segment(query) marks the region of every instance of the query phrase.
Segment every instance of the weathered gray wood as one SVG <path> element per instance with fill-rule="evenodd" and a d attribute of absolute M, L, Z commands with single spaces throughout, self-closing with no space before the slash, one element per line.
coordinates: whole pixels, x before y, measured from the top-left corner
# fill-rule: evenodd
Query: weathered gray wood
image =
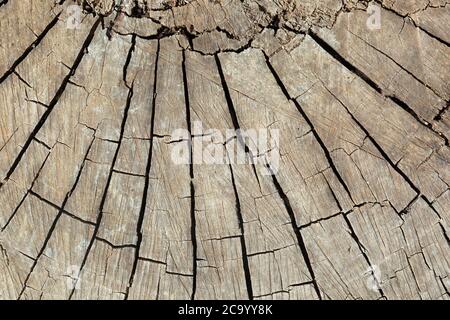
<path fill-rule="evenodd" d="M 9 1 L 0 5 L 0 291 L 0 299 L 315 299 L 449 299 L 450 161 L 450 88 L 449 5 L 447 0 L 387 0 L 372 2 L 381 19 L 378 28 L 369 28 L 368 1 L 348 0 L 139 1 L 127 0 Z"/>

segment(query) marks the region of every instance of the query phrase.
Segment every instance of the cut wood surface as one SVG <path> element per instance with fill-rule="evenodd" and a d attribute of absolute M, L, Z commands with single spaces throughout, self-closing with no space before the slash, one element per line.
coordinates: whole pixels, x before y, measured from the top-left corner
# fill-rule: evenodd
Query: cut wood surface
<path fill-rule="evenodd" d="M 312 299 L 450 299 L 450 108 L 450 0 L 382 0 L 373 2 L 353 0 L 217 0 L 78 0 L 0 0 L 0 263 L 0 299 Z"/>

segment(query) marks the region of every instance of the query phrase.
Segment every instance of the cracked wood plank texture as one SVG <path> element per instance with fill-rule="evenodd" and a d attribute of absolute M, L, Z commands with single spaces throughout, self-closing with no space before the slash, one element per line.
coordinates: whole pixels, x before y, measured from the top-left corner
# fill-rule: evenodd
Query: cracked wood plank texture
<path fill-rule="evenodd" d="M 449 299 L 450 151 L 450 2 L 446 0 L 380 0 L 372 2 L 353 0 L 252 0 L 230 1 L 188 0 L 65 0 L 0 0 L 0 275 L 0 299 Z M 256 130 L 267 133 L 273 144 L 267 146 L 244 134 Z"/>

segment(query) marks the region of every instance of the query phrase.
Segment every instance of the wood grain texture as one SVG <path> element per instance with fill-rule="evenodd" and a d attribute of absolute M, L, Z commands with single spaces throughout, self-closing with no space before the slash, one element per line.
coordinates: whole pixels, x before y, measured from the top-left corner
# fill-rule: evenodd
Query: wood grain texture
<path fill-rule="evenodd" d="M 450 241 L 450 110 L 450 2 L 446 0 L 376 1 L 370 4 L 381 20 L 379 26 L 372 29 L 367 21 L 373 17 L 366 0 L 269 0 L 215 1 L 11 0 L 0 3 L 0 294 L 0 299 L 151 299 L 302 299 L 450 299 Z"/>

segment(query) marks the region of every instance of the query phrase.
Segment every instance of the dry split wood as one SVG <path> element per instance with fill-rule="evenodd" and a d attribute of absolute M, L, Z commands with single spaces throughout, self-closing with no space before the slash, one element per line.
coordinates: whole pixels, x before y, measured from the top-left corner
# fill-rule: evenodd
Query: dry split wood
<path fill-rule="evenodd" d="M 384 1 L 319 0 L 190 0 L 115 0 L 10 0 L 0 2 L 0 264 L 0 299 L 449 299 L 450 139 L 450 2 L 445 0 Z M 276 143 L 266 148 L 241 134 L 253 129 L 278 132 Z M 195 157 L 199 145 L 209 145 L 224 161 L 211 164 Z M 173 159 L 173 149 L 184 151 L 193 161 L 180 164 Z M 244 163 L 233 162 L 233 152 L 244 154 Z M 381 19 L 375 28 L 367 23 L 369 18 Z M 274 154 L 279 156 L 276 166 L 268 162 Z"/>

